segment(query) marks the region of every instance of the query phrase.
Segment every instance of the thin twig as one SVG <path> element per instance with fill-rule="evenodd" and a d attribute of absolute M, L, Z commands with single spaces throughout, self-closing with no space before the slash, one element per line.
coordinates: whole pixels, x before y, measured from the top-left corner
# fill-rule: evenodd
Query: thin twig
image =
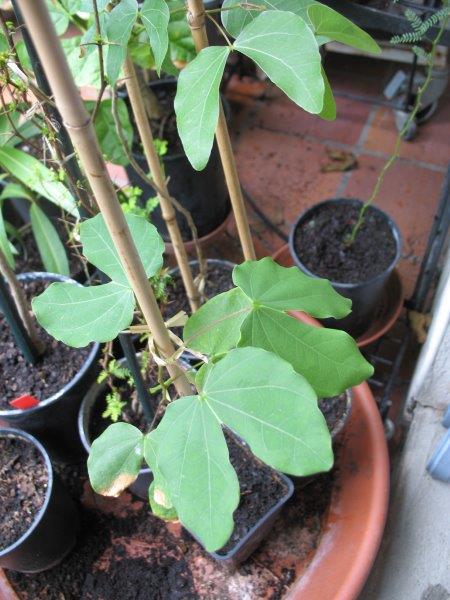
<path fill-rule="evenodd" d="M 93 0 L 93 5 L 95 22 L 97 39 L 96 43 L 98 51 L 99 64 L 100 74 L 100 88 L 94 109 L 92 113 L 92 121 L 94 124 L 102 99 L 103 95 L 107 85 L 105 74 L 104 66 L 103 43 L 101 31 L 101 27 L 98 8 L 97 0 Z"/>

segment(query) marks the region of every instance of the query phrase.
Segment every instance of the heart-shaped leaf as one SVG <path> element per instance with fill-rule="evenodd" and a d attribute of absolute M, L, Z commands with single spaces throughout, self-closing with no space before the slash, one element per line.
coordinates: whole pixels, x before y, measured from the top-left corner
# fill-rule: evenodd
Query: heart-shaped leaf
<path fill-rule="evenodd" d="M 141 7 L 140 11 L 142 22 L 148 34 L 155 61 L 156 71 L 160 74 L 161 67 L 166 56 L 169 44 L 168 27 L 170 16 L 169 8 L 165 0 L 145 0 Z"/>
<path fill-rule="evenodd" d="M 128 43 L 131 35 L 132 29 L 137 17 L 138 11 L 138 5 L 136 0 L 120 0 L 119 4 L 115 6 L 109 14 L 107 24 L 107 36 L 109 44 L 106 62 L 106 71 L 110 84 L 114 85 L 119 77 L 121 69 L 126 57 Z"/>

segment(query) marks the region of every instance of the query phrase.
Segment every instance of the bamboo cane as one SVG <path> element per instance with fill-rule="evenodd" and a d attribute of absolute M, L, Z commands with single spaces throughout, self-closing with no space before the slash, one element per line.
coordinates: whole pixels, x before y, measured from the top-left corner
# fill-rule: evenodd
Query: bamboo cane
<path fill-rule="evenodd" d="M 153 141 L 153 136 L 145 108 L 132 60 L 127 56 L 124 66 L 125 83 L 138 130 L 143 146 L 145 155 L 152 177 L 162 194 L 158 194 L 162 214 L 168 230 L 189 302 L 192 311 L 195 312 L 200 307 L 200 298 L 198 290 L 195 284 L 188 260 L 187 254 L 176 218 L 174 207 L 168 198 L 169 194 L 164 174 Z"/>
<path fill-rule="evenodd" d="M 216 138 L 232 206 L 238 230 L 240 240 L 245 260 L 254 260 L 256 257 L 247 216 L 242 190 L 240 184 L 225 116 L 222 105 L 220 102 L 220 107 L 218 123 L 216 131 Z M 188 10 L 188 20 L 197 52 L 209 45 L 205 24 L 205 12 L 203 0 L 187 0 Z"/>
<path fill-rule="evenodd" d="M 145 320 L 163 357 L 168 358 L 174 353 L 174 348 L 160 312 L 152 289 L 137 251 L 105 164 L 91 120 L 77 89 L 46 7 L 43 0 L 18 0 L 21 11 L 45 71 L 54 95 L 56 104 L 82 164 L 128 279 L 136 297 Z M 182 369 L 175 363 L 168 362 L 167 368 L 177 390 L 180 395 L 191 395 L 191 387 L 187 378 Z"/>

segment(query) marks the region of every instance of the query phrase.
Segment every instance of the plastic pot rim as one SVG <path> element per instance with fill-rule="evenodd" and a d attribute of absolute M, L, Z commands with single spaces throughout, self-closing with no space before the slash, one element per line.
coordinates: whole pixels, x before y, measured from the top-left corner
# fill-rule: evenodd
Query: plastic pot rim
<path fill-rule="evenodd" d="M 92 342 L 92 347 L 82 366 L 72 379 L 63 386 L 59 391 L 42 401 L 35 407 L 23 410 L 19 409 L 7 409 L 0 410 L 0 420 L 2 416 L 19 416 L 27 414 L 32 414 L 54 403 L 76 385 L 90 367 L 95 359 L 100 347 L 99 342 Z M 80 283 L 67 276 L 46 272 L 41 272 L 36 271 L 18 274 L 18 278 L 20 282 L 30 276 L 36 279 L 50 279 L 56 282 L 68 282 L 78 286 L 83 287 Z"/>
<path fill-rule="evenodd" d="M 388 266 L 382 271 L 369 279 L 354 283 L 348 283 L 336 281 L 329 279 L 328 280 L 332 286 L 350 290 L 370 285 L 383 278 L 394 269 L 400 258 L 403 244 L 401 234 L 394 220 L 385 212 L 377 206 L 371 205 L 371 209 L 379 213 L 387 222 L 390 228 L 393 239 L 396 245 L 396 252 L 395 256 Z M 312 272 L 306 267 L 296 252 L 294 244 L 296 231 L 305 220 L 316 212 L 321 207 L 333 204 L 349 204 L 361 207 L 364 203 L 360 200 L 355 198 L 337 198 L 335 199 L 328 199 L 317 203 L 303 211 L 296 220 L 290 230 L 288 243 L 290 252 L 295 264 L 305 273 L 310 276 L 315 278 L 328 279 Z"/>
<path fill-rule="evenodd" d="M 44 447 L 34 436 L 25 431 L 14 428 L 4 427 L 0 427 L 0 437 L 18 437 L 26 440 L 37 448 L 44 460 L 46 468 L 48 483 L 44 502 L 36 515 L 30 527 L 23 533 L 21 537 L 12 544 L 4 549 L 0 551 L 0 559 L 5 555 L 17 549 L 33 532 L 37 527 L 45 514 L 49 504 L 53 488 L 53 468 L 49 456 Z"/>

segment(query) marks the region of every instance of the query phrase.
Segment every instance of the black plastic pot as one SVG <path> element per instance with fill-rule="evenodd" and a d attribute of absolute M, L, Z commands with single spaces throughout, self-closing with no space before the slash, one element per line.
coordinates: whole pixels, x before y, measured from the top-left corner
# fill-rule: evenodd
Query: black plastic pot
<path fill-rule="evenodd" d="M 373 205 L 372 210 L 378 212 L 387 222 L 392 233 L 392 237 L 396 245 L 396 255 L 390 264 L 385 270 L 369 280 L 357 283 L 349 283 L 330 281 L 334 289 L 342 295 L 352 300 L 352 311 L 349 316 L 339 320 L 333 319 L 325 319 L 320 321 L 326 326 L 345 330 L 354 336 L 360 335 L 369 327 L 386 285 L 393 270 L 400 259 L 402 244 L 401 236 L 398 228 L 394 221 L 384 212 Z M 336 204 L 361 207 L 363 203 L 359 200 L 353 199 L 334 199 L 321 202 L 308 209 L 301 214 L 290 231 L 289 242 L 290 253 L 295 263 L 305 274 L 316 277 L 302 262 L 295 249 L 294 242 L 297 230 L 307 221 L 311 219 L 319 209 L 327 205 Z"/>
<path fill-rule="evenodd" d="M 286 486 L 286 492 L 274 506 L 262 517 L 257 522 L 247 533 L 246 535 L 237 542 L 235 546 L 225 553 L 221 553 L 220 551 L 209 553 L 216 561 L 223 563 L 232 568 L 236 567 L 250 557 L 264 539 L 270 532 L 278 515 L 283 507 L 293 494 L 294 490 L 294 485 L 290 478 L 281 473 L 277 472 L 277 474 Z"/>
<path fill-rule="evenodd" d="M 214 142 L 210 159 L 204 170 L 196 172 L 190 164 L 184 152 L 164 155 L 163 160 L 166 177 L 170 178 L 169 191 L 191 214 L 197 229 L 198 236 L 203 237 L 216 229 L 226 218 L 230 211 L 230 203 L 216 142 Z M 154 190 L 143 181 L 130 165 L 126 169 L 131 184 L 143 190 L 143 200 L 156 196 Z M 159 205 L 152 213 L 151 220 L 166 242 L 170 240 L 162 215 Z M 177 212 L 176 216 L 183 238 L 187 241 L 192 239 L 190 230 L 184 216 Z M 150 86 L 154 89 L 163 87 L 175 91 L 176 87 L 176 79 L 167 79 L 151 82 Z M 135 153 L 134 158 L 146 173 L 148 169 L 146 159 L 142 154 Z"/>
<path fill-rule="evenodd" d="M 37 437 L 44 445 L 52 457 L 69 462 L 82 456 L 83 450 L 77 431 L 77 418 L 80 404 L 85 393 L 98 374 L 98 366 L 97 361 L 100 351 L 99 343 L 93 343 L 89 354 L 83 366 L 73 379 L 64 386 L 55 394 L 41 401 L 38 406 L 24 410 L 14 409 L 0 410 L 0 421 L 6 422 L 8 426 L 15 427 L 26 431 Z M 32 272 L 22 274 L 18 276 L 19 281 L 28 281 L 38 279 L 43 279 L 53 281 L 69 281 L 76 284 L 72 279 L 63 276 L 49 273 Z"/>
<path fill-rule="evenodd" d="M 48 454 L 42 445 L 33 437 L 25 432 L 14 429 L 0 428 L 0 437 L 8 436 L 21 438 L 36 447 L 44 459 L 48 476 L 48 485 L 45 500 L 32 525 L 14 544 L 0 551 L 0 567 L 27 573 L 35 573 L 49 569 L 60 563 L 73 547 L 75 543 L 79 523 L 77 509 L 71 497 L 54 472 Z"/>

